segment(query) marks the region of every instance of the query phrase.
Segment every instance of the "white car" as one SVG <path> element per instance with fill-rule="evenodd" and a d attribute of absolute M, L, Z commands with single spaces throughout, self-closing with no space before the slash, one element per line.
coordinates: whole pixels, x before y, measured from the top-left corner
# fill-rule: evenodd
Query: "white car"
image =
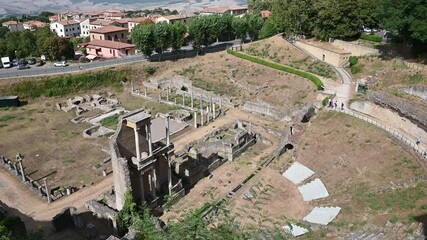
<path fill-rule="evenodd" d="M 53 65 L 56 67 L 64 67 L 68 66 L 68 63 L 66 61 L 63 61 L 59 62 L 55 62 Z"/>

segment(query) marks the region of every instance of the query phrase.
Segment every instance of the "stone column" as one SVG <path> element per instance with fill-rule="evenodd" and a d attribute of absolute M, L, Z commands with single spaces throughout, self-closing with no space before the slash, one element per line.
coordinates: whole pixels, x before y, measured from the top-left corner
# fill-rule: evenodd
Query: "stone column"
<path fill-rule="evenodd" d="M 209 106 L 207 106 L 206 109 L 207 114 L 206 119 L 207 117 L 207 123 L 209 123 L 210 119 L 210 113 Z"/>
<path fill-rule="evenodd" d="M 166 94 L 166 101 L 169 102 L 169 89 L 167 89 Z"/>
<path fill-rule="evenodd" d="M 26 181 L 25 175 L 22 162 L 22 160 L 21 158 L 18 162 L 20 166 L 20 169 L 23 182 L 27 182 Z"/>
<path fill-rule="evenodd" d="M 140 194 L 141 200 L 142 205 L 145 201 L 145 197 L 144 190 L 145 192 L 144 185 L 144 174 L 145 173 L 141 172 L 140 181 L 140 186 L 141 196 Z"/>
<path fill-rule="evenodd" d="M 201 113 L 201 126 L 205 125 L 204 124 L 203 113 L 203 109 L 200 109 Z"/>
<path fill-rule="evenodd" d="M 157 101 L 161 102 L 161 94 L 159 94 L 159 100 Z"/>
<path fill-rule="evenodd" d="M 202 95 L 200 95 L 200 107 L 201 111 L 203 108 L 203 104 Z"/>
<path fill-rule="evenodd" d="M 156 197 L 155 186 L 153 174 L 153 173 L 152 169 L 148 176 L 149 180 L 149 183 L 151 194 L 153 197 L 154 198 Z"/>
<path fill-rule="evenodd" d="M 216 117 L 216 108 L 215 110 L 216 107 L 214 102 L 213 105 L 213 119 L 212 117 L 213 121 Z"/>
<path fill-rule="evenodd" d="M 136 155 L 138 163 L 141 161 L 140 143 L 139 134 L 138 129 L 139 131 L 139 128 L 134 128 L 135 142 L 136 151 Z"/>
<path fill-rule="evenodd" d="M 182 106 L 185 107 L 185 93 L 183 93 L 182 96 Z"/>
<path fill-rule="evenodd" d="M 160 185 L 158 181 L 157 174 L 157 172 L 155 168 L 153 166 L 153 175 L 155 187 L 156 190 L 160 191 Z"/>
<path fill-rule="evenodd" d="M 191 108 L 193 109 L 194 108 L 194 104 L 193 93 L 191 93 Z"/>
<path fill-rule="evenodd" d="M 168 185 L 169 195 L 173 194 L 172 193 L 172 174 L 171 163 L 169 159 L 169 155 L 167 154 L 165 154 L 165 156 L 168 166 Z"/>
<path fill-rule="evenodd" d="M 196 130 L 197 126 L 197 112 L 194 112 L 194 127 Z"/>
<path fill-rule="evenodd" d="M 47 180 L 46 178 L 43 178 L 44 183 L 45 187 L 45 189 L 47 197 L 48 203 L 51 203 L 50 192 L 48 187 Z"/>
<path fill-rule="evenodd" d="M 220 98 L 219 105 L 219 109 L 222 109 L 222 98 Z"/>
<path fill-rule="evenodd" d="M 170 118 L 168 114 L 166 117 L 166 146 L 169 146 L 170 144 L 170 121 L 169 117 Z"/>
<path fill-rule="evenodd" d="M 14 168 L 15 174 L 17 177 L 19 173 L 18 174 L 18 170 L 17 163 L 15 163 L 13 164 Z"/>
<path fill-rule="evenodd" d="M 147 95 L 147 90 L 148 89 L 144 88 L 144 96 L 146 99 Z"/>
<path fill-rule="evenodd" d="M 175 101 L 175 106 L 177 104 L 177 100 L 175 96 L 174 103 Z"/>
<path fill-rule="evenodd" d="M 151 128 L 151 123 L 150 123 L 146 125 L 146 130 L 149 150 L 149 156 L 152 156 L 152 143 Z"/>
<path fill-rule="evenodd" d="M 133 81 L 131 81 L 131 93 L 134 93 L 134 90 Z"/>

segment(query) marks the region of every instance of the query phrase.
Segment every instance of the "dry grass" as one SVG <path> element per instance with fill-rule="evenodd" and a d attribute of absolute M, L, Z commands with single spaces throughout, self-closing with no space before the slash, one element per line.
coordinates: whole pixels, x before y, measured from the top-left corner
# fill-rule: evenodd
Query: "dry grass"
<path fill-rule="evenodd" d="M 185 76 L 192 81 L 194 86 L 207 90 L 215 92 L 216 94 L 223 95 L 234 98 L 237 103 L 241 103 L 248 100 L 265 102 L 280 107 L 291 107 L 308 103 L 314 100 L 316 96 L 316 90 L 312 83 L 303 78 L 271 69 L 230 55 L 224 52 L 220 52 L 197 57 L 193 59 L 184 59 L 173 62 L 168 61 L 161 64 L 153 77 L 156 78 L 162 78 L 177 75 Z M 232 70 L 236 71 L 235 75 L 230 74 Z M 238 82 L 233 84 L 232 80 Z"/>
<path fill-rule="evenodd" d="M 297 68 L 302 70 L 310 72 L 323 77 L 330 78 L 336 80 L 337 76 L 332 67 L 320 61 L 315 60 L 308 55 L 298 49 L 288 42 L 284 40 L 281 36 L 275 36 L 270 38 L 251 43 L 243 46 L 243 52 L 282 64 Z"/>
<path fill-rule="evenodd" d="M 363 57 L 359 59 L 359 64 L 363 66 L 361 72 L 357 74 L 353 74 L 353 79 L 364 78 L 368 76 L 373 77 L 376 82 L 375 85 L 374 90 L 382 90 L 386 89 L 391 86 L 396 86 L 396 87 L 409 85 L 420 84 L 427 84 L 427 66 L 423 71 L 412 69 L 406 66 L 401 60 L 395 59 L 388 60 L 377 57 Z M 348 72 L 352 72 L 349 69 Z"/>
<path fill-rule="evenodd" d="M 108 155 L 100 150 L 103 148 L 108 149 L 108 138 L 90 139 L 83 139 L 82 131 L 92 125 L 86 123 L 78 124 L 71 123 L 70 119 L 74 117 L 74 112 L 64 113 L 66 112 L 56 110 L 55 103 L 61 99 L 50 99 L 40 98 L 35 102 L 19 108 L 0 109 L 0 118 L 5 118 L 5 116 L 11 116 L 14 118 L 3 122 L 6 126 L 0 128 L 0 139 L 2 139 L 0 146 L 0 153 L 12 159 L 19 152 L 24 155 L 24 165 L 26 173 L 36 180 L 48 175 L 48 179 L 51 187 L 60 186 L 77 186 L 99 181 L 102 177 L 102 171 L 105 166 L 98 168 L 93 167 L 101 162 Z"/>
<path fill-rule="evenodd" d="M 401 147 L 399 142 L 393 139 L 384 131 L 374 126 L 351 117 L 339 113 L 321 112 L 299 141 L 296 152 L 297 160 L 315 171 L 327 187 L 330 197 L 319 204 L 339 206 L 343 209 L 334 222 L 343 231 L 353 230 L 367 223 L 382 225 L 394 214 L 403 222 L 409 224 L 409 216 L 413 214 L 419 214 L 420 207 L 427 202 L 425 196 L 426 186 L 422 181 L 417 189 L 411 187 L 403 191 L 393 190 L 383 194 L 376 191 L 392 182 L 397 182 L 426 176 L 425 172 L 417 160 L 417 156 L 414 156 Z"/>

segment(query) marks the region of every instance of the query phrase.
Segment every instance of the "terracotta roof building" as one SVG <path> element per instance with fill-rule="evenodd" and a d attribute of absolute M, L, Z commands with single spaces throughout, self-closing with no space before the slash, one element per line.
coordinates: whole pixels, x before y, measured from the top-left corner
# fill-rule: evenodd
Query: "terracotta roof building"
<path fill-rule="evenodd" d="M 200 11 L 200 15 L 204 15 L 221 14 L 230 14 L 236 16 L 240 15 L 245 14 L 248 12 L 248 7 L 246 6 L 229 6 L 227 7 L 221 7 L 209 8 L 205 8 Z"/>
<path fill-rule="evenodd" d="M 135 45 L 126 43 L 120 42 L 101 40 L 91 40 L 93 41 L 89 42 L 86 48 L 87 49 L 88 57 L 93 59 L 94 57 L 107 58 L 118 58 L 130 55 L 134 55 L 136 49 Z"/>
<path fill-rule="evenodd" d="M 24 30 L 23 23 L 22 23 L 15 21 L 6 21 L 8 22 L 3 22 L 2 25 L 3 27 L 7 27 L 11 32 L 15 32 L 22 31 Z"/>
<path fill-rule="evenodd" d="M 120 27 L 109 25 L 111 26 L 107 26 L 99 28 L 91 29 L 90 32 L 90 39 L 93 40 L 105 40 L 114 41 L 127 42 L 128 38 L 128 30 L 129 29 Z"/>

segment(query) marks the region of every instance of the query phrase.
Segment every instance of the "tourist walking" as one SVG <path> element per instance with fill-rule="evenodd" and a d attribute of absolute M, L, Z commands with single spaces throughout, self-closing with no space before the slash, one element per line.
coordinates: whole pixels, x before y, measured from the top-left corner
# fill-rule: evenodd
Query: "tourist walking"
<path fill-rule="evenodd" d="M 418 136 L 416 140 L 416 144 L 419 145 L 421 142 L 421 136 Z"/>

